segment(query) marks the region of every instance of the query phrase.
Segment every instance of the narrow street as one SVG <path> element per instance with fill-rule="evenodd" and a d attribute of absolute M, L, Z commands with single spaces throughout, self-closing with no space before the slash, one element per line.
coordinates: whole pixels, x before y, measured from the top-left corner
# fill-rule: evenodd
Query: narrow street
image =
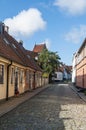
<path fill-rule="evenodd" d="M 54 84 L 52 85 L 37 95 L 19 106 L 15 109 L 1 117 L 0 120 L 0 130 L 86 130 L 86 103 L 80 99 L 72 89 L 66 84 Z"/>

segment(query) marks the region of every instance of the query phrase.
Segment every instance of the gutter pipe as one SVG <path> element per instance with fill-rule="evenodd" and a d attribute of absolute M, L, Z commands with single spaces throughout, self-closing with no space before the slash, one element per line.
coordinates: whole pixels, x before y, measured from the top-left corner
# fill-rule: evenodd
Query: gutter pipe
<path fill-rule="evenodd" d="M 8 97 L 9 87 L 9 69 L 12 64 L 12 59 L 11 62 L 7 67 L 7 82 L 6 95 L 6 101 L 8 101 Z"/>

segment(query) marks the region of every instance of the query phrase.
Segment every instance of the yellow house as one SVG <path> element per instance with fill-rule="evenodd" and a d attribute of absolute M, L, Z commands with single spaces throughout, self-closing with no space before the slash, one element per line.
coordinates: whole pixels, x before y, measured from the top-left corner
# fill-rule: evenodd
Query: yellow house
<path fill-rule="evenodd" d="M 8 98 L 14 96 L 15 94 L 19 94 L 24 93 L 24 92 L 35 88 L 43 85 L 42 80 L 42 71 L 35 61 L 32 59 L 30 55 L 27 55 L 26 51 L 22 44 L 22 42 L 17 42 L 12 36 L 8 34 L 8 27 L 7 27 L 2 23 L 0 23 L 0 100 L 3 99 L 9 100 L 8 99 Z"/>

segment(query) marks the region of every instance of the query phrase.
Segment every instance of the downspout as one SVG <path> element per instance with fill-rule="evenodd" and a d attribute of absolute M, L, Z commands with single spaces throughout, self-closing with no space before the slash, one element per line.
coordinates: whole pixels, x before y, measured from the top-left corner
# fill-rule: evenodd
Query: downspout
<path fill-rule="evenodd" d="M 7 67 L 7 82 L 6 95 L 6 101 L 8 101 L 8 97 L 9 87 L 9 68 L 12 64 L 12 59 L 11 62 Z"/>

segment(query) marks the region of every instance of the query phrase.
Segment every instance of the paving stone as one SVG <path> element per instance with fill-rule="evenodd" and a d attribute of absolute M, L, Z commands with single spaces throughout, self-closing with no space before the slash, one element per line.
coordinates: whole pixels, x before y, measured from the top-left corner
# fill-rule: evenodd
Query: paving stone
<path fill-rule="evenodd" d="M 34 97 L 28 100 L 13 110 L 6 114 L 0 118 L 0 130 L 86 130 L 86 103 L 78 97 L 76 93 L 65 84 L 56 84 L 52 85 L 45 90 Z"/>

